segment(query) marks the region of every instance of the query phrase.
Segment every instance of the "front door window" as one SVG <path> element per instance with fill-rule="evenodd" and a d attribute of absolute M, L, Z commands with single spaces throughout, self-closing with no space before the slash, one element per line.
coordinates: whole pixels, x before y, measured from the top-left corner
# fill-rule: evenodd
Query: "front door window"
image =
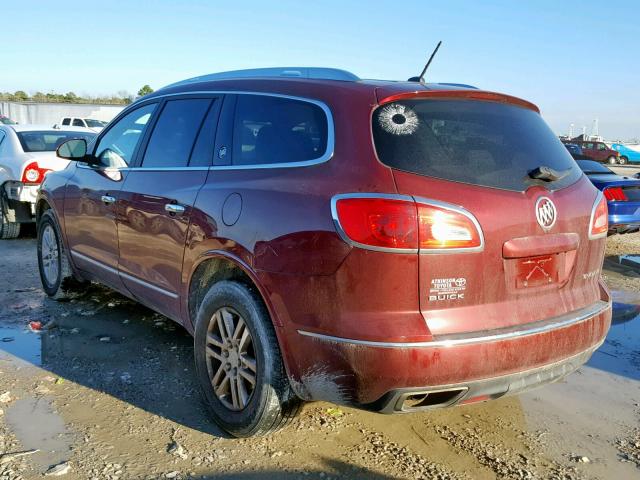
<path fill-rule="evenodd" d="M 97 157 L 105 167 L 119 168 L 128 166 L 133 158 L 150 118 L 157 104 L 148 104 L 131 112 L 121 119 L 112 127 L 108 131 L 100 140 L 94 152 L 95 157 Z"/>

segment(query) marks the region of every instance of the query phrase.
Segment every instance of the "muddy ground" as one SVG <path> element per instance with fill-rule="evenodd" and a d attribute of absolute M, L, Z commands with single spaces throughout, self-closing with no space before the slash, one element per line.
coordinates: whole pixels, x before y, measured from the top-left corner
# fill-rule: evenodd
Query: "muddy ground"
<path fill-rule="evenodd" d="M 57 464 L 61 479 L 178 479 L 357 478 L 383 479 L 398 478 L 481 479 L 503 478 L 608 479 L 640 479 L 640 274 L 619 262 L 619 254 L 640 254 L 640 234 L 610 238 L 604 273 L 615 295 L 615 322 L 605 344 L 581 370 L 559 383 L 519 396 L 476 405 L 402 416 L 384 416 L 321 403 L 307 404 L 299 418 L 284 431 L 264 439 L 230 440 L 208 422 L 193 375 L 192 340 L 179 326 L 102 287 L 92 286 L 70 302 L 50 301 L 39 288 L 33 231 L 16 240 L 0 243 L 0 480 L 38 479 Z M 52 326 L 34 334 L 27 326 L 33 320 Z"/>

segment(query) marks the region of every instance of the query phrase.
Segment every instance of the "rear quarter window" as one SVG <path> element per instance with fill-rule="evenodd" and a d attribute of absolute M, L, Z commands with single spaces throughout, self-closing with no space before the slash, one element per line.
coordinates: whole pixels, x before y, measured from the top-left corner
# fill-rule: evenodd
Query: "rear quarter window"
<path fill-rule="evenodd" d="M 302 100 L 260 95 L 238 95 L 235 112 L 233 134 L 232 165 L 264 165 L 303 162 L 320 159 L 327 152 L 328 136 L 328 119 L 323 109 L 317 104 Z"/>
<path fill-rule="evenodd" d="M 545 184 L 551 188 L 557 189 L 575 182 L 581 176 L 581 172 L 569 153 L 538 113 L 522 107 L 493 102 L 462 100 L 432 100 L 419 99 L 402 101 L 384 105 L 374 111 L 372 122 L 373 135 L 376 151 L 381 162 L 393 168 L 417 174 L 476 185 L 519 191 L 523 191 L 535 183 L 527 174 L 541 165 L 566 173 L 562 179 Z"/>

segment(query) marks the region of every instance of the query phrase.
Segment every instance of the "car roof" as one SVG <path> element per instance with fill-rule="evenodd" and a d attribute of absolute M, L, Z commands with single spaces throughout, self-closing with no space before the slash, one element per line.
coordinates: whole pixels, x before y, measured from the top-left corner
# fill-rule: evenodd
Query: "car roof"
<path fill-rule="evenodd" d="M 172 94 L 215 91 L 226 92 L 259 92 L 297 96 L 312 96 L 334 98 L 335 94 L 342 93 L 367 95 L 369 99 L 372 92 L 379 103 L 411 96 L 429 96 L 485 99 L 516 104 L 532 109 L 539 112 L 538 108 L 530 102 L 507 95 L 482 91 L 473 86 L 460 83 L 441 82 L 437 83 L 425 83 L 414 81 L 402 81 L 361 79 L 352 73 L 338 69 L 311 67 L 275 67 L 277 68 L 243 70 L 215 73 L 195 77 L 171 84 L 141 98 L 145 100 Z"/>

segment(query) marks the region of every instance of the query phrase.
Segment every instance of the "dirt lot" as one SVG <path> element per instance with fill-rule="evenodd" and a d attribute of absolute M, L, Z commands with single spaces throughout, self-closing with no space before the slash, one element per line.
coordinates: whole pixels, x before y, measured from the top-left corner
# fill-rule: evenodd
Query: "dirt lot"
<path fill-rule="evenodd" d="M 524 395 L 484 404 L 403 416 L 384 416 L 321 403 L 308 404 L 293 426 L 268 438 L 240 440 L 226 438 L 208 422 L 193 375 L 191 338 L 180 327 L 109 290 L 94 285 L 69 302 L 53 302 L 39 290 L 33 233 L 20 239 L 0 242 L 0 438 L 0 480 L 38 479 L 54 465 L 64 479 L 163 479 L 361 478 L 514 479 L 640 478 L 640 274 L 619 262 L 618 254 L 640 254 L 640 234 L 610 238 L 604 273 L 616 299 L 614 325 L 605 344 L 581 370 L 564 381 Z M 40 321 L 48 327 L 36 333 L 28 329 L 29 321 Z"/>

